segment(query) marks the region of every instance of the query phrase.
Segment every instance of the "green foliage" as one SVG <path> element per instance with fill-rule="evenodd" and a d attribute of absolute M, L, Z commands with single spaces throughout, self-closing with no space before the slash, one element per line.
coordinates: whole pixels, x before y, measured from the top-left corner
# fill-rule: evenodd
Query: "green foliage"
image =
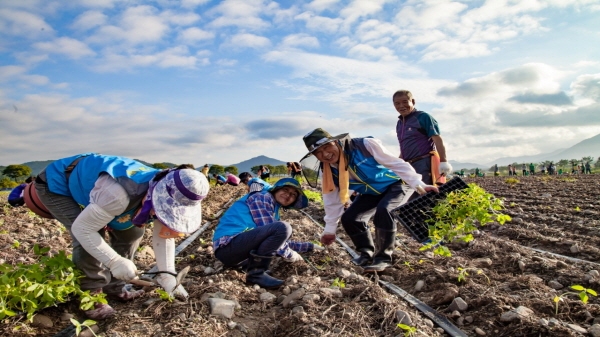
<path fill-rule="evenodd" d="M 468 242 L 473 240 L 472 232 L 477 230 L 477 225 L 483 226 L 494 221 L 503 224 L 507 221 L 511 220 L 510 216 L 498 212 L 503 209 L 503 201 L 495 197 L 477 185 L 472 183 L 466 189 L 450 192 L 445 199 L 438 203 L 432 210 L 433 216 L 426 221 L 430 223 L 429 230 L 429 237 L 432 241 L 420 248 L 420 250 L 434 249 L 433 253 L 439 255 L 448 257 L 451 256 L 450 250 L 441 243 L 449 243 L 457 240 Z"/>
<path fill-rule="evenodd" d="M 507 178 L 505 181 L 505 183 L 512 185 L 517 184 L 520 182 L 519 179 L 515 178 Z"/>
<path fill-rule="evenodd" d="M 332 283 L 331 287 L 345 288 L 345 282 L 341 279 L 336 277 Z"/>
<path fill-rule="evenodd" d="M 173 296 L 164 290 L 160 289 L 156 289 L 155 291 L 163 301 L 173 302 L 174 298 Z"/>
<path fill-rule="evenodd" d="M 407 337 L 413 336 L 417 331 L 417 328 L 407 325 L 400 323 L 398 323 L 397 326 L 398 327 L 403 330 L 404 336 Z"/>
<path fill-rule="evenodd" d="M 232 174 L 237 176 L 238 174 L 239 176 L 238 169 L 236 166 L 226 166 L 225 168 L 224 166 L 224 171 Z"/>
<path fill-rule="evenodd" d="M 159 170 L 167 169 L 170 167 L 164 163 L 155 163 L 151 165 L 153 166 L 152 167 L 156 169 L 161 169 Z"/>
<path fill-rule="evenodd" d="M 39 262 L 32 264 L 18 264 L 14 266 L 7 264 L 0 265 L 0 319 L 13 316 L 19 311 L 26 313 L 27 318 L 31 320 L 36 311 L 61 303 L 66 302 L 71 294 L 79 295 L 81 299 L 81 309 L 86 310 L 92 307 L 96 303 L 107 303 L 102 293 L 90 295 L 89 291 L 82 291 L 78 283 L 81 273 L 63 251 L 51 257 L 46 256 L 50 248 L 41 248 L 36 244 L 33 249 L 35 255 L 39 257 Z"/>
<path fill-rule="evenodd" d="M 459 273 L 457 279 L 458 282 L 466 282 L 467 280 L 467 276 L 469 276 L 468 271 L 470 270 L 475 271 L 477 275 L 484 275 L 488 282 L 488 284 L 492 282 L 490 280 L 487 276 L 481 269 L 470 268 L 466 268 L 458 267 L 457 269 Z"/>
<path fill-rule="evenodd" d="M 322 196 L 320 192 L 316 192 L 309 190 L 304 190 L 305 195 L 306 195 L 309 200 L 320 204 L 322 205 L 323 203 Z"/>
<path fill-rule="evenodd" d="M 72 318 L 70 318 L 71 323 L 76 327 L 76 336 L 79 336 L 83 327 L 87 327 L 91 332 L 94 336 L 97 336 L 90 327 L 93 325 L 95 325 L 97 322 L 93 320 L 85 320 L 84 322 L 80 323 L 76 320 Z"/>
<path fill-rule="evenodd" d="M 288 172 L 287 167 L 284 165 L 278 165 L 273 168 L 272 173 L 276 175 L 286 175 Z"/>
<path fill-rule="evenodd" d="M 2 174 L 8 176 L 12 178 L 16 181 L 18 177 L 30 176 L 32 171 L 30 170 L 32 169 L 27 166 L 23 165 L 8 165 L 2 172 Z"/>
<path fill-rule="evenodd" d="M 558 310 L 559 302 L 563 302 L 566 295 L 578 295 L 581 301 L 586 305 L 590 297 L 587 295 L 597 296 L 597 294 L 594 290 L 584 287 L 580 285 L 573 285 L 569 287 L 573 290 L 577 291 L 577 293 L 573 292 L 566 292 L 562 294 L 554 296 L 553 301 L 555 304 L 555 316 L 558 315 Z"/>
<path fill-rule="evenodd" d="M 0 179 L 0 188 L 4 189 L 7 188 L 11 188 L 11 189 L 19 185 L 17 182 L 11 180 L 7 177 L 2 177 L 2 179 Z"/>
<path fill-rule="evenodd" d="M 223 174 L 225 171 L 223 166 L 214 164 L 209 169 L 209 174 Z"/>

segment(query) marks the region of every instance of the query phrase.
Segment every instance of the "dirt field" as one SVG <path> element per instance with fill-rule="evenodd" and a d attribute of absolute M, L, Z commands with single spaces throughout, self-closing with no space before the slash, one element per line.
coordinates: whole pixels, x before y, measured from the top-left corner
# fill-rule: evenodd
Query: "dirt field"
<path fill-rule="evenodd" d="M 419 245 L 404 233 L 399 234 L 394 268 L 379 275 L 380 279 L 394 283 L 441 313 L 469 336 L 580 336 L 595 323 L 600 322 L 600 300 L 592 296 L 588 304 L 583 304 L 576 295 L 565 295 L 555 316 L 554 296 L 567 292 L 572 284 L 600 291 L 600 237 L 600 175 L 567 177 L 517 177 L 519 183 L 507 183 L 507 177 L 466 178 L 467 183 L 475 182 L 498 197 L 505 198 L 506 211 L 514 220 L 504 226 L 492 225 L 481 229 L 472 244 L 451 244 L 452 258 L 432 257 L 430 252 L 418 252 Z M 290 264 L 279 260 L 271 267 L 273 275 L 286 280 L 286 286 L 274 291 L 271 300 L 259 289 L 244 284 L 244 274 L 234 270 L 223 270 L 212 255 L 211 236 L 217 221 L 213 221 L 207 230 L 178 256 L 178 268 L 192 267 L 184 284 L 190 295 L 189 301 L 169 303 L 160 299 L 150 288 L 142 298 L 130 303 L 110 303 L 120 312 L 117 317 L 99 323 L 99 336 L 123 337 L 134 336 L 403 336 L 403 331 L 397 327 L 397 310 L 404 311 L 418 330 L 413 336 L 442 336 L 447 335 L 412 306 L 379 286 L 374 276 L 364 276 L 359 268 L 351 265 L 349 255 L 336 243 L 324 252 L 305 254 L 307 261 Z M 5 193 L 0 201 L 0 259 L 7 264 L 33 261 L 32 247 L 35 242 L 54 251 L 69 250 L 70 238 L 57 222 L 40 219 L 22 208 L 14 209 L 7 205 Z M 33 335 L 54 336 L 70 324 L 62 319 L 68 312 L 81 322 L 85 319 L 76 300 L 41 311 L 53 321 L 52 328 L 22 327 L 23 317 L 2 321 L 0 335 L 7 336 Z M 230 200 L 243 194 L 243 187 L 220 186 L 213 188 L 203 203 L 203 216 L 206 221 L 212 219 Z M 294 240 L 316 240 L 322 229 L 305 215 L 296 210 L 283 213 L 281 217 L 294 224 Z M 231 320 L 211 315 L 207 297 L 219 297 L 238 302 Z M 149 232 L 135 261 L 141 271 L 152 268 L 153 259 L 143 246 L 151 246 Z M 461 311 L 446 310 L 455 297 L 461 297 L 469 307 Z M 306 212 L 322 223 L 322 206 L 312 203 Z M 537 252 L 526 247 L 538 249 L 592 262 L 587 263 Z M 341 281 L 345 284 L 340 293 L 322 291 Z M 510 320 L 506 314 L 519 306 L 529 308 Z M 291 302 L 283 298 L 300 292 L 305 295 Z M 340 227 L 340 237 L 351 245 Z M 12 247 L 15 240 L 21 242 L 18 248 Z M 12 330 L 20 326 L 18 333 Z"/>

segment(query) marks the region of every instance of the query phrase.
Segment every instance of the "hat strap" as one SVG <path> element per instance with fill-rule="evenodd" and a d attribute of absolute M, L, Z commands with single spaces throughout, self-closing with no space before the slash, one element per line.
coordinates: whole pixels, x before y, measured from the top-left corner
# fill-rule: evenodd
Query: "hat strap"
<path fill-rule="evenodd" d="M 176 170 L 174 173 L 174 178 L 175 184 L 178 190 L 185 196 L 189 199 L 192 200 L 201 200 L 205 197 L 204 196 L 196 194 L 188 189 L 187 188 L 183 183 L 180 176 L 180 170 Z"/>

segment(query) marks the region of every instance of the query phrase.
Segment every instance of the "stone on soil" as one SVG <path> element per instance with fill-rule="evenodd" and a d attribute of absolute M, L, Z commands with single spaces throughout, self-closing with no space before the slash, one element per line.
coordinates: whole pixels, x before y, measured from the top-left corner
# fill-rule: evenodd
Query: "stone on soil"
<path fill-rule="evenodd" d="M 49 328 L 53 327 L 53 323 L 51 319 L 47 316 L 40 314 L 36 314 L 33 318 L 33 320 L 32 325 L 44 328 Z"/>
<path fill-rule="evenodd" d="M 401 310 L 397 310 L 395 314 L 397 319 L 398 323 L 407 325 L 411 325 L 412 324 L 412 320 L 410 316 L 407 312 Z"/>
<path fill-rule="evenodd" d="M 485 336 L 486 334 L 482 329 L 478 328 L 476 328 L 475 331 L 476 334 L 480 336 Z"/>
<path fill-rule="evenodd" d="M 502 314 L 500 318 L 500 321 L 505 322 L 510 322 L 515 320 L 519 320 L 526 317 L 530 316 L 534 312 L 532 310 L 528 308 L 523 306 L 520 306 L 516 308 Z"/>
<path fill-rule="evenodd" d="M 304 288 L 299 288 L 299 289 L 295 291 L 286 297 L 281 303 L 284 308 L 289 306 L 291 302 L 297 300 L 301 298 L 305 295 L 306 291 Z"/>
<path fill-rule="evenodd" d="M 474 260 L 473 261 L 474 265 L 478 267 L 487 267 L 491 266 L 493 262 L 492 261 L 490 258 L 478 258 Z"/>
<path fill-rule="evenodd" d="M 587 332 L 588 331 L 584 328 L 578 325 L 574 324 L 567 324 L 568 327 L 573 330 L 579 333 L 586 334 Z"/>
<path fill-rule="evenodd" d="M 415 291 L 421 291 L 425 284 L 425 281 L 421 280 L 418 280 L 414 288 Z"/>
<path fill-rule="evenodd" d="M 554 289 L 558 290 L 564 288 L 564 286 L 560 283 L 554 280 L 552 280 L 548 282 L 548 286 Z"/>
<path fill-rule="evenodd" d="M 210 307 L 211 315 L 219 316 L 224 317 L 229 319 L 233 317 L 235 308 L 236 305 L 234 301 L 216 298 L 209 298 L 208 300 Z"/>
<path fill-rule="evenodd" d="M 587 331 L 592 337 L 600 337 L 600 324 L 595 324 L 591 326 Z"/>
<path fill-rule="evenodd" d="M 274 303 L 277 297 L 277 296 L 269 292 L 263 292 L 259 297 L 260 300 L 264 303 Z"/>
<path fill-rule="evenodd" d="M 341 298 L 344 296 L 339 288 L 320 288 L 319 290 L 321 293 L 322 294 L 327 297 Z"/>
<path fill-rule="evenodd" d="M 448 307 L 448 310 L 452 312 L 453 311 L 463 311 L 467 310 L 468 306 L 468 304 L 460 297 L 456 297 Z"/>

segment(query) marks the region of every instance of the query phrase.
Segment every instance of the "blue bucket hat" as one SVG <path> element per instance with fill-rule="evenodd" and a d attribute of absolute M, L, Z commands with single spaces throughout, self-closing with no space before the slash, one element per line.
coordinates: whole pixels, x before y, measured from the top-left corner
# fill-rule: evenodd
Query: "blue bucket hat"
<path fill-rule="evenodd" d="M 298 192 L 298 197 L 295 202 L 291 205 L 284 208 L 292 208 L 299 209 L 304 208 L 308 206 L 308 199 L 301 187 L 300 183 L 296 179 L 290 178 L 284 178 L 279 180 L 275 183 L 270 191 L 273 194 L 278 190 L 285 186 L 289 186 L 295 188 Z"/>

